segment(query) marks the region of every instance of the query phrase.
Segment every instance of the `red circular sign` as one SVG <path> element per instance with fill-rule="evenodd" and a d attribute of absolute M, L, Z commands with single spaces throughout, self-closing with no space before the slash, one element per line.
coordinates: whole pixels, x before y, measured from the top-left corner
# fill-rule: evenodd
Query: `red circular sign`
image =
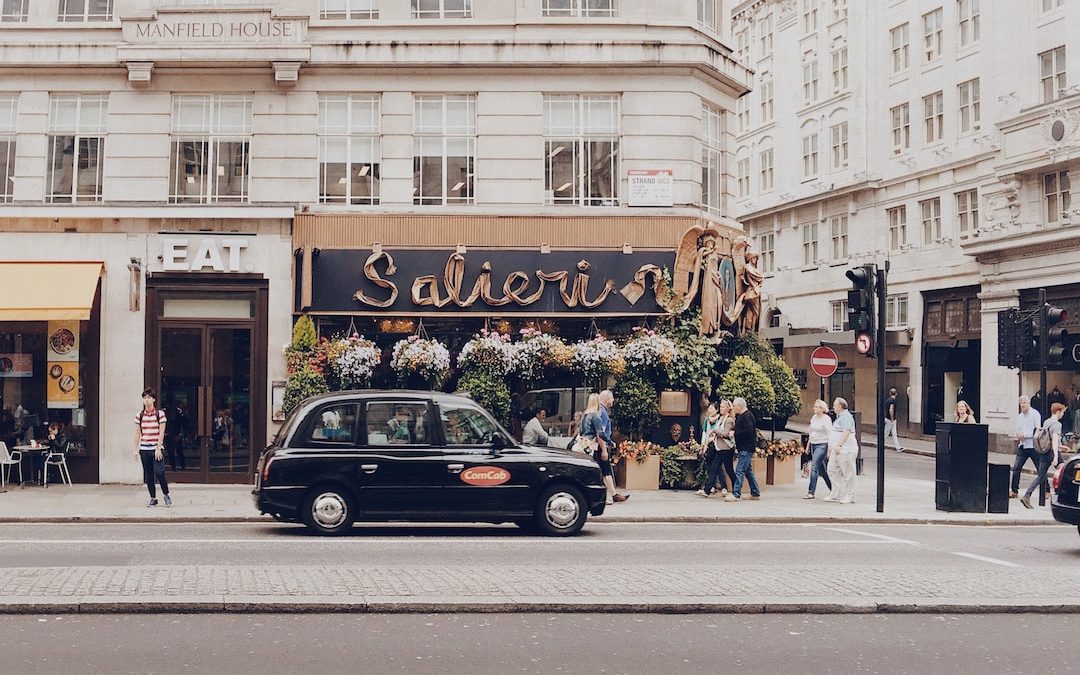
<path fill-rule="evenodd" d="M 822 346 L 815 349 L 811 355 L 811 368 L 816 375 L 822 378 L 831 377 L 837 370 L 839 361 L 836 352 L 828 347 Z"/>
<path fill-rule="evenodd" d="M 871 339 L 869 335 L 864 333 L 859 333 L 856 338 L 856 349 L 861 354 L 868 354 L 871 349 Z"/>
<path fill-rule="evenodd" d="M 500 485 L 510 480 L 511 475 L 507 470 L 499 467 L 489 466 L 476 466 L 464 470 L 460 475 L 460 479 L 464 482 L 471 485 L 484 487 Z"/>

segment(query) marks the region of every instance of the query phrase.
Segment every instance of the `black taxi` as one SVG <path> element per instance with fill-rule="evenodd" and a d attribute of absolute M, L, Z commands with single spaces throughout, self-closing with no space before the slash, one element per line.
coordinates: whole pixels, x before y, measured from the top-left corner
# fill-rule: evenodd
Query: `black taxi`
<path fill-rule="evenodd" d="M 319 534 L 338 534 L 349 530 L 355 521 L 510 522 L 553 536 L 579 533 L 589 514 L 600 515 L 604 512 L 606 495 L 599 466 L 588 456 L 567 450 L 519 445 L 483 408 L 467 397 L 428 391 L 353 391 L 308 398 L 293 411 L 259 461 L 253 498 L 259 511 L 284 522 L 301 522 Z"/>
<path fill-rule="evenodd" d="M 1060 465 L 1052 480 L 1052 486 L 1054 495 L 1051 502 L 1051 509 L 1053 516 L 1057 521 L 1076 526 L 1080 532 L 1080 454 L 1077 454 Z"/>

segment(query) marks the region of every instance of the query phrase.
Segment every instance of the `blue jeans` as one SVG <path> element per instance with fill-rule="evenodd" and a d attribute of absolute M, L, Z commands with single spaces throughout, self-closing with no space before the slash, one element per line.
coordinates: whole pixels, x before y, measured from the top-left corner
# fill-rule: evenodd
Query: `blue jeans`
<path fill-rule="evenodd" d="M 760 489 L 751 465 L 754 451 L 750 451 L 739 451 L 734 480 L 732 494 L 737 498 L 741 497 L 741 490 L 744 476 L 749 484 L 750 491 L 752 496 L 760 496 Z"/>
<path fill-rule="evenodd" d="M 1025 498 L 1030 498 L 1040 485 L 1046 481 L 1048 471 L 1052 464 L 1055 456 L 1055 452 L 1051 451 L 1043 454 L 1035 453 L 1035 459 L 1037 472 L 1037 476 L 1032 482 L 1024 494 Z"/>
<path fill-rule="evenodd" d="M 1032 448 L 1018 446 L 1012 471 L 1011 492 L 1015 493 L 1019 491 L 1021 476 L 1021 472 L 1029 458 L 1037 471 L 1040 463 L 1040 455 Z"/>
<path fill-rule="evenodd" d="M 817 483 L 819 478 L 823 479 L 830 491 L 832 490 L 832 483 L 827 473 L 827 453 L 828 445 L 824 443 L 811 445 L 811 470 L 808 493 L 812 495 L 816 492 Z"/>

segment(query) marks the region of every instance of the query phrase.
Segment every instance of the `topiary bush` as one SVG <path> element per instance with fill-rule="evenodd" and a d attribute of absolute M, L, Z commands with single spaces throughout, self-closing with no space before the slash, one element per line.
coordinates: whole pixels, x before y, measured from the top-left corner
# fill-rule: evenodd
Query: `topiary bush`
<path fill-rule="evenodd" d="M 798 414 L 802 404 L 800 390 L 790 366 L 779 356 L 773 356 L 767 363 L 763 369 L 773 387 L 775 398 L 775 407 L 773 415 L 778 418 L 789 418 Z"/>
<path fill-rule="evenodd" d="M 494 376 L 485 372 L 473 371 L 462 375 L 458 383 L 458 390 L 467 393 L 478 404 L 489 412 L 503 425 L 507 425 L 509 421 L 510 403 L 510 394 L 505 378 Z"/>
<path fill-rule="evenodd" d="M 317 338 L 314 323 L 310 317 L 305 314 L 298 319 L 294 325 L 292 335 L 291 348 L 298 351 L 309 351 L 313 349 L 317 343 Z"/>
<path fill-rule="evenodd" d="M 742 397 L 747 401 L 747 405 L 757 419 L 773 416 L 776 408 L 776 397 L 772 384 L 761 366 L 746 356 L 740 356 L 735 358 L 722 380 L 717 393 L 720 397 L 732 400 L 736 397 Z"/>
<path fill-rule="evenodd" d="M 309 366 L 304 366 L 288 377 L 286 385 L 282 408 L 286 415 L 290 414 L 305 398 L 329 392 L 329 388 L 324 377 Z"/>
<path fill-rule="evenodd" d="M 642 439 L 646 429 L 652 429 L 660 423 L 659 396 L 655 388 L 651 383 L 637 375 L 628 372 L 618 379 L 612 392 L 614 396 L 614 404 L 611 414 L 614 425 L 631 439 L 638 440 Z"/>

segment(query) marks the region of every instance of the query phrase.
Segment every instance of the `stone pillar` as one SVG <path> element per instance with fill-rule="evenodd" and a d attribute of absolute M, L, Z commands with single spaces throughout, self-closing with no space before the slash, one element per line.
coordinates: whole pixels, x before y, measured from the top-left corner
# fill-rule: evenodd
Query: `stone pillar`
<path fill-rule="evenodd" d="M 982 342 L 981 359 L 981 418 L 979 422 L 989 425 L 991 451 L 1011 453 L 1016 449 L 1012 437 L 1017 409 L 1019 374 L 1017 370 L 999 366 L 997 361 L 998 343 L 998 332 L 997 315 L 999 311 L 1019 306 L 1019 293 L 1016 289 L 1000 288 L 984 285 L 980 295 L 982 320 L 981 327 Z"/>

